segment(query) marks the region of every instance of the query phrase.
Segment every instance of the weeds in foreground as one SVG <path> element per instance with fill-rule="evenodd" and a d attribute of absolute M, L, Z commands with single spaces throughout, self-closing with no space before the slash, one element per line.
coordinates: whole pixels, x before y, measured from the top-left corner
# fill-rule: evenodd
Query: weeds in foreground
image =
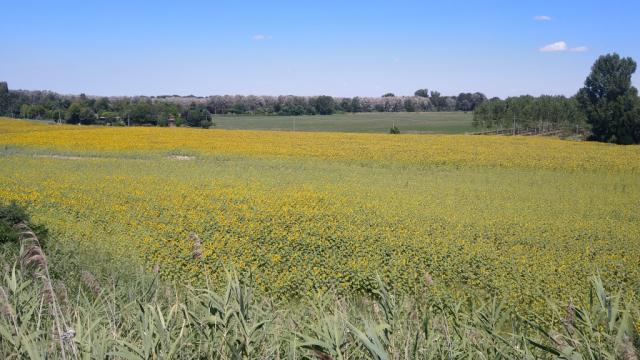
<path fill-rule="evenodd" d="M 70 290 L 59 280 L 51 278 L 48 271 L 49 263 L 34 234 L 24 223 L 17 227 L 22 239 L 22 261 L 5 270 L 0 288 L 0 357 L 7 359 L 112 359 L 204 359 L 294 358 L 341 359 L 367 358 L 376 359 L 515 359 L 559 358 L 564 359 L 619 359 L 630 360 L 638 358 L 638 309 L 624 300 L 621 294 L 608 294 L 599 276 L 593 276 L 592 296 L 582 304 L 559 305 L 549 301 L 549 307 L 555 315 L 553 322 L 526 320 L 505 308 L 498 299 L 465 304 L 437 299 L 429 294 L 402 299 L 389 292 L 381 280 L 372 298 L 346 299 L 323 295 L 314 303 L 274 304 L 269 298 L 252 296 L 251 288 L 243 283 L 235 273 L 229 271 L 226 290 L 220 294 L 210 286 L 196 288 L 185 285 L 168 286 L 156 277 L 142 276 L 131 282 L 119 283 L 117 279 L 102 279 L 84 271 L 76 287 Z"/>

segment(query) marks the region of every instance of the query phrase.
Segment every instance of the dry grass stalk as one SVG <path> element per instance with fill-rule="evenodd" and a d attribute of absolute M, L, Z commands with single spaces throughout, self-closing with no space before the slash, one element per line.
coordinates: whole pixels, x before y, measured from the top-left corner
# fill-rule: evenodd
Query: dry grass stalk
<path fill-rule="evenodd" d="M 563 322 L 569 333 L 573 333 L 574 329 L 575 315 L 575 307 L 571 298 L 568 305 L 567 304 L 565 319 L 564 317 Z"/>
<path fill-rule="evenodd" d="M 424 277 L 424 284 L 426 288 L 428 288 L 432 286 L 434 282 L 432 276 L 427 272 L 425 272 Z"/>
<path fill-rule="evenodd" d="M 81 275 L 81 279 L 82 281 L 89 290 L 96 296 L 97 296 L 101 293 L 102 289 L 99 283 L 95 277 L 94 275 L 87 271 L 83 271 Z"/>
<path fill-rule="evenodd" d="M 319 350 L 314 350 L 316 357 L 320 360 L 333 360 L 332 356 L 331 355 Z"/>
<path fill-rule="evenodd" d="M 14 312 L 12 307 L 9 301 L 8 297 L 4 288 L 0 287 L 0 315 L 10 318 L 13 316 Z"/>
<path fill-rule="evenodd" d="M 623 338 L 621 343 L 617 350 L 618 350 L 619 355 L 622 360 L 638 360 L 637 350 L 636 349 L 631 338 L 629 336 L 625 335 Z"/>
<path fill-rule="evenodd" d="M 68 293 L 67 289 L 64 283 L 60 282 L 56 282 L 54 288 L 54 290 L 57 296 L 60 303 L 65 304 L 67 303 Z"/>
<path fill-rule="evenodd" d="M 53 331 L 55 335 L 53 338 L 58 340 L 61 352 L 62 360 L 67 359 L 67 355 L 66 346 L 70 347 L 71 351 L 70 355 L 77 359 L 77 350 L 74 342 L 65 343 L 63 339 L 67 328 L 64 317 L 58 303 L 55 292 L 53 288 L 49 270 L 49 266 L 47 258 L 35 233 L 24 222 L 14 225 L 14 229 L 18 232 L 22 249 L 21 259 L 22 267 L 33 270 L 34 277 L 42 282 L 42 290 L 43 302 L 50 306 L 51 313 L 53 320 Z"/>
<path fill-rule="evenodd" d="M 192 258 L 195 260 L 200 259 L 202 256 L 202 243 L 199 237 L 195 233 L 191 233 L 189 236 L 190 241 L 194 242 L 193 243 L 192 250 Z"/>

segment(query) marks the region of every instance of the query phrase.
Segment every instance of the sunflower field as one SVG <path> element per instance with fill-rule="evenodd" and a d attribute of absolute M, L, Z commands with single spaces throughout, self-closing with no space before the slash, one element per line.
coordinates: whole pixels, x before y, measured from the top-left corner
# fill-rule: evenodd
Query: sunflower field
<path fill-rule="evenodd" d="M 365 293 L 376 287 L 377 276 L 399 293 L 417 293 L 427 281 L 432 291 L 461 298 L 483 294 L 503 297 L 508 306 L 533 312 L 544 308 L 548 299 L 565 300 L 586 297 L 591 276 L 597 274 L 637 299 L 640 289 L 640 148 L 546 138 L 457 135 L 390 135 L 214 130 L 178 128 L 125 128 L 55 125 L 0 118 L 0 202 L 16 202 L 27 207 L 35 220 L 47 226 L 62 246 L 105 256 L 105 264 L 84 264 L 88 266 L 118 266 L 118 261 L 129 261 L 159 272 L 163 278 L 188 283 L 224 283 L 226 266 L 250 276 L 257 291 L 279 298 L 305 298 L 326 290 L 346 294 Z"/>

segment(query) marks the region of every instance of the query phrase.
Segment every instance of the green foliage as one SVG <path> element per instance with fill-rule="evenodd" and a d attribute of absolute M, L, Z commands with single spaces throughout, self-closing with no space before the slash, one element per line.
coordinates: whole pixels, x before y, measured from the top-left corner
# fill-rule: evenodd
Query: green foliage
<path fill-rule="evenodd" d="M 521 359 L 633 359 L 638 357 L 638 306 L 625 300 L 624 292 L 610 293 L 599 276 L 592 277 L 592 296 L 564 304 L 551 299 L 547 301 L 552 318 L 544 320 L 524 316 L 504 306 L 499 298 L 472 297 L 463 303 L 431 292 L 433 283 L 430 277 L 417 284 L 417 296 L 397 297 L 378 276 L 371 293 L 351 298 L 341 298 L 330 292 L 319 293 L 310 301 L 278 303 L 268 297 L 252 296 L 251 275 L 240 278 L 233 271 L 227 272 L 224 290 L 208 281 L 201 287 L 163 282 L 157 275 L 118 267 L 94 275 L 81 268 L 74 269 L 83 276 L 74 279 L 71 271 L 53 271 L 60 277 L 52 278 L 48 269 L 60 266 L 68 270 L 67 253 L 57 253 L 50 257 L 44 254 L 37 239 L 28 234 L 28 228 L 22 228 L 22 252 L 18 254 L 2 253 L 4 259 L 14 257 L 21 262 L 4 268 L 0 286 L 0 357 L 8 359 L 106 359 L 206 359 L 298 358 L 341 359 L 435 359 L 452 358 Z M 7 219 L 24 218 L 24 212 L 14 209 L 5 213 Z"/>
<path fill-rule="evenodd" d="M 428 89 L 418 89 L 420 90 L 416 90 L 414 93 L 415 96 L 420 97 L 428 98 L 429 97 L 429 93 Z"/>
<path fill-rule="evenodd" d="M 335 102 L 333 97 L 327 96 L 319 96 L 314 99 L 313 104 L 316 113 L 322 115 L 332 115 L 335 111 Z"/>
<path fill-rule="evenodd" d="M 351 99 L 351 112 L 357 113 L 362 111 L 361 99 L 359 97 L 355 97 Z"/>
<path fill-rule="evenodd" d="M 496 128 L 512 128 L 515 122 L 517 128 L 569 128 L 584 127 L 585 123 L 584 115 L 576 99 L 562 96 L 550 96 L 545 95 L 538 97 L 528 96 L 510 97 L 504 100 L 496 98 L 484 102 L 475 108 L 473 123 L 475 127 Z"/>
<path fill-rule="evenodd" d="M 320 295 L 311 303 L 275 304 L 270 298 L 252 298 L 250 287 L 229 274 L 226 290 L 218 292 L 208 286 L 201 288 L 166 284 L 152 276 L 140 274 L 131 282 L 98 277 L 104 288 L 98 293 L 91 291 L 89 286 L 64 286 L 63 279 L 55 280 L 55 295 L 60 307 L 58 315 L 38 308 L 49 305 L 41 293 L 41 284 L 32 280 L 32 274 L 15 266 L 6 270 L 0 288 L 0 358 L 60 359 L 64 357 L 73 359 L 88 358 L 155 359 L 188 358 L 247 359 L 255 358 L 398 359 L 488 358 L 493 359 L 634 359 L 638 352 L 633 343 L 639 339 L 634 323 L 639 313 L 636 306 L 624 302 L 621 296 L 608 294 L 599 278 L 594 279 L 594 299 L 581 305 L 550 303 L 557 316 L 550 322 L 525 319 L 503 307 L 499 301 L 475 299 L 466 304 L 431 296 L 427 287 L 423 298 L 397 298 L 381 284 L 375 296 L 356 299 L 341 299 L 329 294 Z"/>
<path fill-rule="evenodd" d="M 16 225 L 22 223 L 30 223 L 30 218 L 24 209 L 15 203 L 6 204 L 0 204 L 0 244 L 9 243 L 17 243 L 19 236 L 18 232 L 15 228 Z M 44 226 L 38 225 L 30 224 L 34 231 L 43 241 L 46 240 L 48 233 Z"/>
<path fill-rule="evenodd" d="M 1 83 L 0 81 L 0 114 L 8 114 L 9 112 L 9 108 L 10 96 L 8 87 L 7 82 L 2 81 Z"/>
<path fill-rule="evenodd" d="M 578 93 L 577 97 L 587 116 L 587 122 L 592 126 L 593 140 L 623 144 L 640 143 L 640 102 L 637 89 L 632 86 L 631 78 L 637 67 L 636 62 L 630 58 L 622 58 L 616 53 L 599 57 L 594 64 L 584 86 Z"/>
<path fill-rule="evenodd" d="M 430 94 L 430 98 L 433 105 L 438 111 L 442 111 L 442 110 L 446 105 L 445 98 L 441 96 L 441 95 L 438 91 L 434 91 L 432 90 Z"/>
<path fill-rule="evenodd" d="M 575 97 L 567 98 L 563 96 L 544 96 L 536 97 L 528 96 L 510 97 L 504 100 L 495 98 L 485 102 L 475 108 L 474 115 L 474 123 L 475 127 L 498 128 L 524 128 L 535 128 L 543 131 L 551 129 L 579 130 L 590 124 L 593 140 L 623 144 L 640 143 L 640 101 L 636 87 L 631 86 L 631 78 L 636 69 L 636 63 L 630 58 L 622 58 L 617 54 L 608 54 L 598 58 L 585 82 L 584 86 Z M 470 94 L 460 94 L 457 98 L 456 110 L 470 110 L 471 99 Z M 432 93 L 432 101 L 435 105 L 438 101 Z"/>
<path fill-rule="evenodd" d="M 207 129 L 213 126 L 213 122 L 210 119 L 206 118 L 200 121 L 200 127 L 203 128 Z"/>
<path fill-rule="evenodd" d="M 383 97 L 363 97 L 345 98 L 326 96 L 239 96 L 220 95 L 204 97 L 168 95 L 153 97 L 142 96 L 130 97 L 94 97 L 83 95 L 63 95 L 47 91 L 10 90 L 4 81 L 0 86 L 0 116 L 18 117 L 32 119 L 64 120 L 72 124 L 149 125 L 165 126 L 167 117 L 172 116 L 176 119 L 176 123 L 194 127 L 207 127 L 211 122 L 210 115 L 278 115 L 289 116 L 312 115 L 326 115 L 338 113 L 383 112 L 411 112 L 471 110 L 486 96 L 479 93 L 460 94 L 459 96 L 441 96 L 436 92 L 432 92 L 430 98 L 426 89 L 416 91 L 421 95 L 411 96 L 396 96 L 390 93 Z"/>
<path fill-rule="evenodd" d="M 404 100 L 404 105 L 405 111 L 410 112 L 415 112 L 416 110 L 416 102 L 412 98 L 408 98 Z"/>
<path fill-rule="evenodd" d="M 455 110 L 460 111 L 472 111 L 478 106 L 485 102 L 487 100 L 485 95 L 481 93 L 475 92 L 477 93 L 461 93 L 456 97 L 456 101 Z"/>
<path fill-rule="evenodd" d="M 303 115 L 305 114 L 305 109 L 303 106 L 295 104 L 284 104 L 278 113 L 280 115 L 288 116 Z"/>

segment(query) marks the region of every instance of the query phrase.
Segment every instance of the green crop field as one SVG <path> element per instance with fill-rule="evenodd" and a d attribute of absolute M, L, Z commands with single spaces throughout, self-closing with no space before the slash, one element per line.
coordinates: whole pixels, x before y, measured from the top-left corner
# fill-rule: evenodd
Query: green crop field
<path fill-rule="evenodd" d="M 477 131 L 472 125 L 473 114 L 461 112 L 429 112 L 425 113 L 370 113 L 340 114 L 325 116 L 253 116 L 216 115 L 214 119 L 217 128 L 228 129 L 259 130 L 281 130 L 290 131 L 294 130 L 299 131 L 355 132 L 376 133 L 386 133 L 393 126 L 394 122 L 401 132 L 416 133 L 461 133 Z"/>
<path fill-rule="evenodd" d="M 86 358 L 159 359 L 242 359 L 264 358 L 349 359 L 394 359 L 390 354 L 403 353 L 404 359 L 455 358 L 518 359 L 555 359 L 565 348 L 554 339 L 580 336 L 581 352 L 611 353 L 632 343 L 623 337 L 640 329 L 637 305 L 640 283 L 640 147 L 540 137 L 268 131 L 184 128 L 51 125 L 5 118 L 0 120 L 0 267 L 4 271 L 0 285 L 0 359 L 43 359 L 65 346 Z M 27 210 L 34 222 L 50 230 L 43 249 L 20 224 L 15 205 Z M 74 332 L 57 330 L 56 319 L 65 319 Z M 64 336 L 75 336 L 75 343 L 51 345 Z M 59 315 L 35 316 L 45 305 Z M 450 344 L 442 340 L 456 333 Z"/>
<path fill-rule="evenodd" d="M 589 276 L 598 272 L 617 285 L 636 289 L 640 283 L 638 264 L 640 253 L 638 147 L 622 147 L 588 142 L 580 143 L 548 138 L 456 135 L 323 133 L 142 127 L 59 126 L 5 119 L 0 121 L 0 195 L 0 202 L 17 202 L 28 207 L 36 218 L 56 233 L 61 243 L 94 252 L 103 249 L 118 259 L 128 258 L 150 269 L 157 265 L 163 278 L 179 281 L 224 278 L 223 268 L 228 265 L 255 276 L 257 290 L 284 299 L 313 296 L 315 290 L 335 289 L 344 294 L 370 292 L 378 274 L 397 292 L 411 294 L 417 279 L 428 272 L 445 293 L 499 294 L 512 309 L 543 311 L 546 297 L 563 300 L 586 297 Z M 203 259 L 198 262 L 189 261 L 191 231 L 202 237 Z"/>

